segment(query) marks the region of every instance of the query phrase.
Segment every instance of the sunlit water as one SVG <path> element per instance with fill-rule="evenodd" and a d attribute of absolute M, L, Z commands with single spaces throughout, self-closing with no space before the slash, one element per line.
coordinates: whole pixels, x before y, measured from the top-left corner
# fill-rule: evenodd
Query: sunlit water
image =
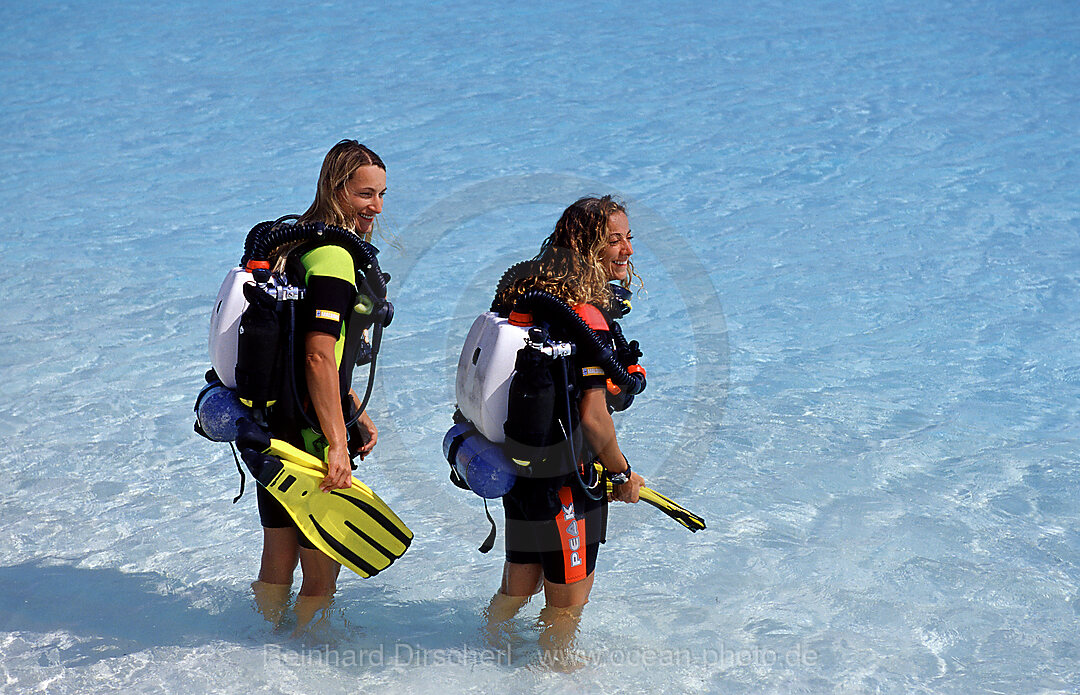
<path fill-rule="evenodd" d="M 1080 690 L 1080 520 L 1077 513 L 1080 334 L 1080 9 L 1074 2 L 767 2 L 657 5 L 545 3 L 508 12 L 498 3 L 322 4 L 266 3 L 7 3 L 0 26 L 0 200 L 3 318 L 0 328 L 0 511 L 0 689 L 9 692 L 739 692 L 1024 693 Z M 305 208 L 325 149 L 346 135 L 367 142 L 390 166 L 383 255 L 398 315 L 388 332 L 371 411 L 382 431 L 376 454 L 358 471 L 417 533 L 409 553 L 370 581 L 346 575 L 327 618 L 302 639 L 268 627 L 250 601 L 260 539 L 253 493 L 232 506 L 239 482 L 229 450 L 194 436 L 190 408 L 208 362 L 205 343 L 210 302 L 253 223 Z M 567 675 L 540 664 L 537 601 L 523 610 L 507 645 L 488 647 L 481 616 L 498 582 L 501 554 L 475 552 L 487 529 L 480 500 L 449 485 L 439 446 L 453 409 L 452 375 L 459 345 L 505 266 L 534 252 L 564 206 L 582 194 L 608 192 L 628 199 L 639 268 L 648 286 L 623 325 L 644 347 L 650 389 L 617 422 L 626 452 L 652 484 L 708 519 L 709 529 L 693 535 L 649 507 L 616 507 L 578 642 L 586 665 Z"/>

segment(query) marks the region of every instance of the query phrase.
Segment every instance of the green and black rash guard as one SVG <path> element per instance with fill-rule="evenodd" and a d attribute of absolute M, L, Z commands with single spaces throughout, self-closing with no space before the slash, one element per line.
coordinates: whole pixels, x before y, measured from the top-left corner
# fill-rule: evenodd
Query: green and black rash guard
<path fill-rule="evenodd" d="M 305 309 L 304 324 L 305 332 L 318 331 L 337 337 L 335 349 L 336 365 L 341 366 L 347 320 L 356 300 L 355 269 L 352 255 L 345 249 L 338 246 L 322 246 L 303 254 L 300 259 L 305 275 Z"/>
<path fill-rule="evenodd" d="M 304 273 L 305 295 L 303 314 L 300 318 L 301 331 L 297 338 L 302 348 L 307 333 L 314 331 L 326 333 L 336 337 L 335 352 L 336 366 L 341 369 L 348 319 L 357 299 L 357 289 L 355 283 L 355 268 L 352 255 L 345 249 L 339 246 L 328 245 L 316 248 L 303 254 L 300 258 Z M 314 455 L 325 458 L 326 440 L 308 427 L 300 431 L 305 448 Z"/>

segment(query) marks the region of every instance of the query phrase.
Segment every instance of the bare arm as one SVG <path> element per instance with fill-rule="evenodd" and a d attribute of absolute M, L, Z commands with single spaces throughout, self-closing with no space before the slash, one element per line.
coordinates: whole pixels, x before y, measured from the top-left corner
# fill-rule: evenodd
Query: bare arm
<path fill-rule="evenodd" d="M 627 467 L 626 459 L 620 449 L 617 439 L 614 424 L 606 405 L 605 388 L 592 388 L 584 391 L 580 405 L 581 425 L 586 439 L 597 455 L 604 468 L 613 473 L 625 471 Z M 636 473 L 631 473 L 630 481 L 622 485 L 613 486 L 612 499 L 634 503 L 638 501 L 639 491 L 644 480 Z"/>
<path fill-rule="evenodd" d="M 328 472 L 320 488 L 325 491 L 336 488 L 345 489 L 351 486 L 351 460 L 348 453 L 346 429 L 339 394 L 339 380 L 335 354 L 336 338 L 328 333 L 313 331 L 305 335 L 305 374 L 310 398 L 323 433 L 328 443 L 327 460 Z"/>

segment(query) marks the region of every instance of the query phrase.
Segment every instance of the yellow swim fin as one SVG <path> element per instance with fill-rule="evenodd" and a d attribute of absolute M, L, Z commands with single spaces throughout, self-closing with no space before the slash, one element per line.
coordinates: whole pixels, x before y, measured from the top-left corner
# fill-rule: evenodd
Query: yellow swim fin
<path fill-rule="evenodd" d="M 271 439 L 261 432 L 256 435 L 249 430 L 249 437 L 238 440 L 244 461 L 259 483 L 281 503 L 300 530 L 319 550 L 363 577 L 369 577 L 386 568 L 406 551 L 414 535 L 394 512 L 366 485 L 353 477 L 351 488 L 323 492 L 318 488 L 325 475 L 326 467 L 321 460 L 285 442 Z"/>
<path fill-rule="evenodd" d="M 667 497 L 646 486 L 641 486 L 640 491 L 640 499 L 659 509 L 692 532 L 696 532 L 706 528 L 705 519 L 693 513 Z M 595 464 L 598 474 L 604 475 L 604 467 L 597 461 Z M 611 492 L 613 487 L 609 480 L 606 491 Z"/>

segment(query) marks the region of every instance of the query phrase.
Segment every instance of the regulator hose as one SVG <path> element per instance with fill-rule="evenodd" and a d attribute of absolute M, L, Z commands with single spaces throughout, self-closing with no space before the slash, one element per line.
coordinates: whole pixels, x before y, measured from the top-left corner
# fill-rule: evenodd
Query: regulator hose
<path fill-rule="evenodd" d="M 642 354 L 639 343 L 635 340 L 628 343 L 619 324 L 614 320 L 609 323 L 611 332 L 616 348 L 616 352 L 620 362 L 624 367 L 637 363 Z"/>
<path fill-rule="evenodd" d="M 251 260 L 267 261 L 276 249 L 286 244 L 297 242 L 313 242 L 323 245 L 336 245 L 345 249 L 352 255 L 356 268 L 362 269 L 374 299 L 386 298 L 386 279 L 380 268 L 376 258 L 378 251 L 373 245 L 360 239 L 357 235 L 343 228 L 318 222 L 299 224 L 284 224 L 279 220 L 272 222 L 261 222 L 251 229 L 245 241 L 245 252 L 240 265 L 245 265 Z"/>
<path fill-rule="evenodd" d="M 515 311 L 529 313 L 551 321 L 570 333 L 573 341 L 577 344 L 579 354 L 595 355 L 599 364 L 613 383 L 632 395 L 640 394 L 646 387 L 645 375 L 639 372 L 630 373 L 620 363 L 614 350 L 567 304 L 556 296 L 542 290 L 533 289 L 526 292 L 517 299 Z"/>

